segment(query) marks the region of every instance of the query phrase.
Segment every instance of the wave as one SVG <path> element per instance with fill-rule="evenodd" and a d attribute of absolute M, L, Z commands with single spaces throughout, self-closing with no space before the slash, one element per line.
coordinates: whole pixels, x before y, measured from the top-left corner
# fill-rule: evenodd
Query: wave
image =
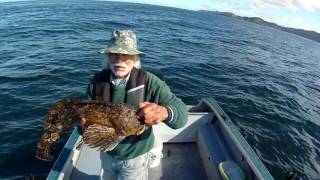
<path fill-rule="evenodd" d="M 125 21 L 117 21 L 107 20 L 104 20 L 100 21 L 96 21 L 101 24 L 110 26 L 114 26 L 118 28 L 132 28 L 134 25 L 130 23 L 125 23 Z"/>
<path fill-rule="evenodd" d="M 30 76 L 0 76 L 0 81 L 3 82 L 10 82 L 14 81 L 18 82 L 29 81 L 34 81 L 44 79 L 48 79 L 53 77 L 52 75 L 44 74 L 40 74 L 42 75 Z"/>

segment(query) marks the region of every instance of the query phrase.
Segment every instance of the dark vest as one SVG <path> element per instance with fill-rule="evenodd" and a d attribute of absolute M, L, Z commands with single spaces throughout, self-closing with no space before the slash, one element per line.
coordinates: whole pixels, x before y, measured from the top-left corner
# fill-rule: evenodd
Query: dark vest
<path fill-rule="evenodd" d="M 132 105 L 137 105 L 141 102 L 144 102 L 145 93 L 146 79 L 146 72 L 140 69 L 133 68 L 130 74 L 130 77 L 125 88 L 126 89 L 125 102 L 126 103 Z M 105 69 L 100 72 L 96 73 L 93 79 L 93 90 L 92 95 L 95 100 L 103 101 L 107 102 L 111 102 L 112 98 L 112 86 L 110 78 L 111 78 L 111 70 L 107 69 Z"/>

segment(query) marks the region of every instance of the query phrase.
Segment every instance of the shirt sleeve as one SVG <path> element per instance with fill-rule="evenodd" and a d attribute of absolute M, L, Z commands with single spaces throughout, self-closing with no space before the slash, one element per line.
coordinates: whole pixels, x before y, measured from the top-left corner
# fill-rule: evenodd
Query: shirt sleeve
<path fill-rule="evenodd" d="M 163 121 L 165 124 L 174 129 L 177 129 L 183 127 L 186 123 L 188 119 L 188 115 L 187 108 L 183 101 L 172 93 L 170 89 L 166 83 L 155 76 L 154 75 L 150 75 L 151 80 L 150 81 L 152 88 L 154 91 L 154 95 L 153 95 L 155 100 L 158 104 L 167 108 L 169 116 L 165 121 Z"/>

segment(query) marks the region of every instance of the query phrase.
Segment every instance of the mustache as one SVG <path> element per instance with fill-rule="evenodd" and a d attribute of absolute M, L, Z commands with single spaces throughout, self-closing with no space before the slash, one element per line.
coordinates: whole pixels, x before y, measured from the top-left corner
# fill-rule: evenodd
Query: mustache
<path fill-rule="evenodd" d="M 127 66 L 126 65 L 116 64 L 111 64 L 109 65 L 113 68 L 127 68 Z"/>

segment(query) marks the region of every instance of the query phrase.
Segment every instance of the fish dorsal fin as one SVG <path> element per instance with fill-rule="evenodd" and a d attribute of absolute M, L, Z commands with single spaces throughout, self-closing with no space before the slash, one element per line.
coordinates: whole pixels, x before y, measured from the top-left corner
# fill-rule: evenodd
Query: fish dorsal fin
<path fill-rule="evenodd" d="M 114 128 L 112 128 L 100 125 L 94 124 L 89 126 L 88 126 L 83 135 L 83 139 L 84 143 L 93 148 L 97 148 L 101 151 L 110 151 L 114 149 L 125 137 L 126 136 L 118 136 Z"/>

